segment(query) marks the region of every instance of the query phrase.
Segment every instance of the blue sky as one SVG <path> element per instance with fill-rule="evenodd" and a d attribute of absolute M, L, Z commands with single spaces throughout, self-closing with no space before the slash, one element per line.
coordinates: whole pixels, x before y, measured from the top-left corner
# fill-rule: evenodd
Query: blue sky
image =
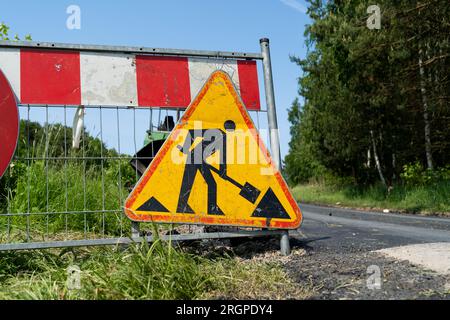
<path fill-rule="evenodd" d="M 283 158 L 288 151 L 289 133 L 289 124 L 287 120 L 287 110 L 297 95 L 298 88 L 297 79 L 300 74 L 300 68 L 288 60 L 290 55 L 305 57 L 306 51 L 303 35 L 305 26 L 310 21 L 305 13 L 305 2 L 301 0 L 231 0 L 225 1 L 191 0 L 158 0 L 146 1 L 132 0 L 116 1 L 96 0 L 48 1 L 0 0 L 0 20 L 10 26 L 12 31 L 22 37 L 30 33 L 34 41 L 139 46 L 192 49 L 259 52 L 259 39 L 266 36 L 270 39 L 276 99 L 282 151 Z M 73 4 L 81 7 L 81 30 L 66 29 L 67 7 Z M 261 97 L 264 101 L 263 86 L 260 77 Z"/>

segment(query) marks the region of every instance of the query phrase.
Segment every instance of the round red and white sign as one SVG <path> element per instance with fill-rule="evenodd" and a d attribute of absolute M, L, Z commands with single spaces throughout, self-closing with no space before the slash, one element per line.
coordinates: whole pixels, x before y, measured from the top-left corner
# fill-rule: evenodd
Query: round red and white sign
<path fill-rule="evenodd" d="M 19 130 L 19 114 L 16 99 L 14 94 L 7 79 L 0 69 L 0 178 L 4 174 L 14 154 L 17 145 Z"/>

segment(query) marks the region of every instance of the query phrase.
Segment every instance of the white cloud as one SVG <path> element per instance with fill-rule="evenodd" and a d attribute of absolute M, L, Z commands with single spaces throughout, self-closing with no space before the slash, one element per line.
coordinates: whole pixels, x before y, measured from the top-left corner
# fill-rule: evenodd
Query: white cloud
<path fill-rule="evenodd" d="M 307 7 L 295 0 L 280 0 L 281 2 L 287 6 L 288 6 L 302 13 L 307 13 Z"/>

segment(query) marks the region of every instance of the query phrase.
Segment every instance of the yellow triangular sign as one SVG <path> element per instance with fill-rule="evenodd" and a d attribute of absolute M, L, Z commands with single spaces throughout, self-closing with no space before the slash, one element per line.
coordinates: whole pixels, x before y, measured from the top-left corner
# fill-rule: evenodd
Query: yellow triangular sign
<path fill-rule="evenodd" d="M 210 77 L 198 95 L 188 108 L 126 201 L 125 212 L 132 221 L 150 222 L 199 224 L 292 229 L 299 227 L 302 217 L 300 210 L 281 175 L 275 168 L 267 151 L 229 76 L 224 72 L 216 71 Z"/>

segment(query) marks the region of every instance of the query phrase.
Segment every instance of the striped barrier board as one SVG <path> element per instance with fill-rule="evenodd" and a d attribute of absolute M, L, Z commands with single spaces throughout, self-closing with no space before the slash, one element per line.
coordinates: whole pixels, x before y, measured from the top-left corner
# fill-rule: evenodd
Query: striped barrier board
<path fill-rule="evenodd" d="M 14 48 L 0 47 L 0 68 L 8 79 L 20 104 L 59 105 L 86 105 L 179 108 L 186 108 L 195 97 L 212 72 L 218 70 L 227 72 L 238 90 L 247 109 L 252 110 L 260 110 L 260 100 L 256 60 L 251 60 L 136 54 L 132 53 L 98 52 L 41 48 Z"/>

